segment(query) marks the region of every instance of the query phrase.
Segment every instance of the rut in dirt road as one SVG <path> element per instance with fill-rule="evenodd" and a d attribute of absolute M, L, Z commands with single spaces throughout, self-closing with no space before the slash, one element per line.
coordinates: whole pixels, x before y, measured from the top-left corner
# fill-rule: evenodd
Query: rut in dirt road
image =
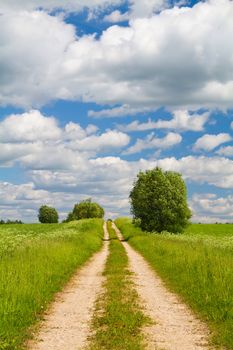
<path fill-rule="evenodd" d="M 154 350 L 206 350 L 211 348 L 208 345 L 209 335 L 207 327 L 195 317 L 185 304 L 181 302 L 176 295 L 168 291 L 161 280 L 150 267 L 143 257 L 132 248 L 127 242 L 123 242 L 121 234 L 113 222 L 113 227 L 126 250 L 129 260 L 129 268 L 133 275 L 133 280 L 142 303 L 146 314 L 152 319 L 153 324 L 144 330 L 148 346 L 147 349 Z"/>
<path fill-rule="evenodd" d="M 105 241 L 102 250 L 94 255 L 86 265 L 78 271 L 62 292 L 57 295 L 56 300 L 46 315 L 36 339 L 29 344 L 28 350 L 76 350 L 83 349 L 89 344 L 87 340 L 90 334 L 91 321 L 97 297 L 102 291 L 102 286 L 104 277 L 102 275 L 107 257 L 108 253 L 108 233 L 106 228 L 106 224 L 104 224 Z"/>

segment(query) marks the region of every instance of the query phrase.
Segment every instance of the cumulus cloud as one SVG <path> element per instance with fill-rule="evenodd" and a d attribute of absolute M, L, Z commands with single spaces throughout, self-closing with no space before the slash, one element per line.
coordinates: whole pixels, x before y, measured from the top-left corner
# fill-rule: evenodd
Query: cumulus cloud
<path fill-rule="evenodd" d="M 122 13 L 118 10 L 116 10 L 114 11 L 108 15 L 104 16 L 104 21 L 110 22 L 113 23 L 117 23 L 129 20 L 130 16 L 129 18 L 129 14 L 128 12 Z"/>
<path fill-rule="evenodd" d="M 193 109 L 203 107 L 212 107 L 227 108 L 232 106 L 233 86 L 233 64 L 231 59 L 233 51 L 232 37 L 233 25 L 233 3 L 229 0 L 210 0 L 205 2 L 200 2 L 191 8 L 187 7 L 176 7 L 165 10 L 148 18 L 138 18 L 131 20 L 128 27 L 111 26 L 98 37 L 86 35 L 77 38 L 73 26 L 65 23 L 62 17 L 54 17 L 42 11 L 9 13 L 0 16 L 1 35 L 0 42 L 0 75 L 0 103 L 22 106 L 36 106 L 54 99 L 93 101 L 105 105 L 128 105 L 134 108 L 154 108 L 165 106 Z M 209 37 L 215 37 L 214 42 L 210 41 Z"/>
<path fill-rule="evenodd" d="M 62 97 L 61 75 L 57 70 L 62 63 L 67 48 L 75 39 L 75 28 L 65 23 L 61 18 L 50 16 L 43 12 L 30 12 L 11 13 L 0 16 L 1 35 L 0 40 L 0 89 L 1 87 L 0 102 L 1 105 L 9 104 L 27 107 L 40 105 L 57 97 L 60 92 Z"/>
<path fill-rule="evenodd" d="M 178 144 L 182 141 L 182 139 L 181 135 L 174 133 L 170 132 L 163 138 L 157 138 L 154 134 L 154 133 L 149 134 L 145 139 L 137 139 L 136 143 L 123 152 L 123 154 L 128 155 L 136 153 L 139 153 L 144 150 L 149 149 L 160 149 L 158 150 L 166 149 Z"/>
<path fill-rule="evenodd" d="M 17 161 L 28 168 L 41 169 L 80 169 L 85 170 L 86 159 L 110 151 L 118 151 L 127 146 L 130 141 L 129 135 L 116 130 L 108 130 L 101 133 L 95 125 L 91 124 L 83 129 L 79 124 L 72 122 L 67 123 L 64 128 L 59 127 L 56 119 L 52 117 L 46 117 L 36 110 L 33 110 L 27 113 L 11 115 L 4 119 L 0 124 L 0 163 L 4 166 L 9 166 Z"/>
<path fill-rule="evenodd" d="M 115 10 L 108 15 L 104 16 L 104 20 L 113 23 L 118 23 L 124 21 L 131 20 L 129 19 L 148 17 L 152 16 L 153 14 L 162 10 L 169 7 L 169 1 L 167 0 L 144 0 L 143 2 L 140 0 L 131 0 L 129 3 L 129 11 L 123 13 L 119 10 Z M 182 5 L 185 3 L 177 2 L 177 5 Z"/>
<path fill-rule="evenodd" d="M 59 9 L 67 11 L 72 12 L 80 11 L 85 8 L 94 9 L 99 7 L 104 8 L 111 5 L 118 5 L 123 2 L 120 0 L 64 0 L 32 0 L 34 1 L 28 0 L 23 0 L 19 1 L 15 0 L 10 0 L 6 1 L 4 0 L 0 0 L 0 11 L 2 13 L 15 11 L 26 10 L 30 11 L 38 9 L 42 9 L 50 11 L 54 10 Z"/>
<path fill-rule="evenodd" d="M 224 143 L 228 142 L 232 140 L 232 138 L 229 134 L 225 133 L 221 133 L 217 135 L 215 135 L 205 134 L 197 140 L 193 148 L 195 149 L 193 150 L 199 150 L 210 151 L 214 149 L 220 145 Z"/>
<path fill-rule="evenodd" d="M 27 0 L 23 0 L 19 1 L 15 0 L 7 0 L 9 1 L 0 0 L 0 11 L 3 13 L 11 11 L 15 11 L 26 10 L 30 11 L 34 10 L 39 9 L 50 11 L 58 9 L 65 11 L 71 12 L 75 12 L 80 11 L 84 9 L 88 9 L 95 12 L 101 12 L 109 8 L 115 7 L 119 5 L 126 4 L 129 6 L 129 11 L 125 14 L 121 14 L 120 10 L 115 10 L 105 19 L 111 22 L 118 22 L 122 20 L 122 16 L 128 18 L 143 17 L 147 17 L 153 15 L 153 13 L 160 11 L 165 8 L 169 6 L 169 0 L 144 0 L 143 2 L 140 0 L 132 0 L 128 1 L 124 0 L 68 0 L 33 0 L 35 1 Z M 177 1 L 176 4 L 181 5 L 185 4 L 185 1 Z"/>
<path fill-rule="evenodd" d="M 110 130 L 100 135 L 92 135 L 85 138 L 81 140 L 74 141 L 71 145 L 72 149 L 75 149 L 83 151 L 93 151 L 97 152 L 104 151 L 109 151 L 113 149 L 119 149 L 124 147 L 128 145 L 130 141 L 130 139 L 128 135 L 124 133 L 112 130 Z"/>
<path fill-rule="evenodd" d="M 233 146 L 225 146 L 227 147 L 222 147 L 218 150 L 215 152 L 219 155 L 225 156 L 228 157 L 233 157 Z"/>
<path fill-rule="evenodd" d="M 191 114 L 185 110 L 179 110 L 173 112 L 174 117 L 170 120 L 163 120 L 159 119 L 158 121 L 153 121 L 150 119 L 146 123 L 141 123 L 137 120 L 127 125 L 118 125 L 118 129 L 126 131 L 124 132 L 143 131 L 157 129 L 171 129 L 181 131 L 204 131 L 204 126 L 208 119 L 210 113 L 206 112 L 201 114 Z"/>
<path fill-rule="evenodd" d="M 0 138 L 1 142 L 19 142 L 21 141 L 26 142 L 38 140 L 55 140 L 61 138 L 61 131 L 57 124 L 57 121 L 52 117 L 48 118 L 44 116 L 37 110 L 31 110 L 30 112 L 21 114 L 14 114 L 9 116 L 4 120 L 0 124 Z"/>
<path fill-rule="evenodd" d="M 216 194 L 209 193 L 205 194 L 197 194 L 193 195 L 191 201 L 190 199 L 190 204 L 195 214 L 194 219 L 195 221 L 214 222 L 228 222 L 232 220 L 233 214 L 233 196 L 229 195 L 225 197 L 219 197 L 218 198 Z"/>
<path fill-rule="evenodd" d="M 112 108 L 99 110 L 100 111 L 94 111 L 92 110 L 88 111 L 88 115 L 89 117 L 98 118 L 110 118 L 130 116 L 140 113 L 144 113 L 152 111 L 151 110 L 151 108 L 143 107 L 132 107 L 126 104 L 119 107 Z"/>
<path fill-rule="evenodd" d="M 134 0 L 132 1 L 131 2 L 130 13 L 131 17 L 135 18 L 142 17 L 148 17 L 150 16 L 154 13 L 160 11 L 165 8 L 169 6 L 169 1 L 167 0 L 143 0 L 145 1 L 138 0 Z"/>

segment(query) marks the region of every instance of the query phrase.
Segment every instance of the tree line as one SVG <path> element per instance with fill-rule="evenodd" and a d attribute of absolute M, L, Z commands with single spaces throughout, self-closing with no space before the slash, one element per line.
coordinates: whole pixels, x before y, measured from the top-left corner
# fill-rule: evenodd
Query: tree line
<path fill-rule="evenodd" d="M 9 224 L 22 224 L 24 223 L 20 220 L 13 220 L 7 219 L 9 220 L 0 220 L 0 225 Z"/>

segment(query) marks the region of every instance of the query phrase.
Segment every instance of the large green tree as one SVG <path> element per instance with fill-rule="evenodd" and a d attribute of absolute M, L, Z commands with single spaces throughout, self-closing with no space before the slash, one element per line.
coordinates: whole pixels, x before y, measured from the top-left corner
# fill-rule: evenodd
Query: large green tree
<path fill-rule="evenodd" d="M 72 212 L 69 213 L 67 218 L 66 221 L 68 222 L 74 220 L 78 220 L 88 218 L 103 218 L 104 216 L 104 210 L 98 203 L 92 202 L 91 198 L 86 200 L 84 200 L 79 203 L 75 204 Z"/>
<path fill-rule="evenodd" d="M 39 211 L 38 218 L 41 223 L 58 223 L 59 217 L 56 209 L 52 207 L 46 206 L 48 205 L 44 205 L 40 207 Z"/>
<path fill-rule="evenodd" d="M 173 233 L 182 232 L 187 225 L 191 216 L 191 212 L 187 204 L 187 196 L 186 185 L 180 173 L 169 171 L 164 171 L 158 167 L 154 169 L 139 173 L 130 194 L 131 209 L 134 219 L 140 219 L 140 225 L 143 230 L 160 232 L 165 230 Z"/>

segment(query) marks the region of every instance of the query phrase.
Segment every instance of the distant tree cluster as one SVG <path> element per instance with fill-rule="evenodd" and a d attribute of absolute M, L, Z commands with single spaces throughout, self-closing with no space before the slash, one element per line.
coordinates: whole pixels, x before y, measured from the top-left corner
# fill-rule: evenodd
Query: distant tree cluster
<path fill-rule="evenodd" d="M 89 218 L 103 218 L 104 216 L 104 210 L 98 203 L 92 202 L 91 198 L 86 200 L 84 200 L 79 203 L 75 204 L 73 210 L 69 213 L 68 214 L 67 218 L 62 222 L 68 222 L 76 220 L 84 219 Z M 41 223 L 58 223 L 59 219 L 58 213 L 56 209 L 52 207 L 50 207 L 46 205 L 42 205 L 39 210 L 38 218 Z"/>
<path fill-rule="evenodd" d="M 133 188 L 130 194 L 131 210 L 135 221 L 139 224 L 142 229 L 151 232 L 155 231 L 158 232 L 167 231 L 175 233 L 182 232 L 189 222 L 192 213 L 188 207 L 186 186 L 180 173 L 169 171 L 164 171 L 160 168 L 157 168 L 138 173 L 137 179 L 134 183 Z"/>
<path fill-rule="evenodd" d="M 79 203 L 75 204 L 73 210 L 69 213 L 65 222 L 69 222 L 71 221 L 89 218 L 103 218 L 104 216 L 104 210 L 98 203 L 94 202 L 93 203 L 91 199 L 86 199 L 88 200 L 84 200 Z"/>
<path fill-rule="evenodd" d="M 22 224 L 24 223 L 20 220 L 8 220 L 10 219 L 7 220 L 3 221 L 5 220 L 0 220 L 0 225 L 7 224 Z"/>

